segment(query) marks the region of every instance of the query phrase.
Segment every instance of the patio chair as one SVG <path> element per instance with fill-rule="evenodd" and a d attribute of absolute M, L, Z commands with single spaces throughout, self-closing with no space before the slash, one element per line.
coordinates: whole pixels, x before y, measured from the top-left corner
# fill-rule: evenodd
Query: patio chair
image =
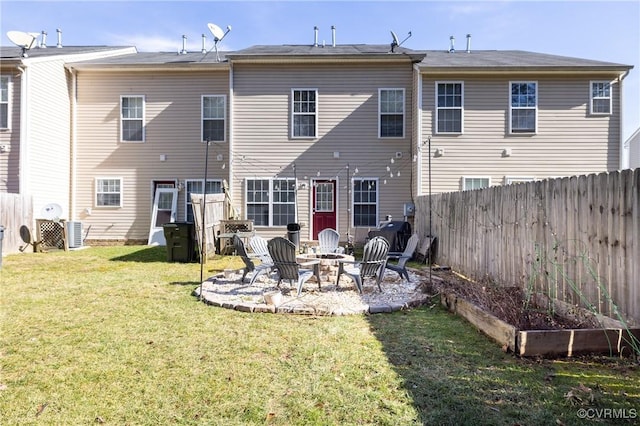
<path fill-rule="evenodd" d="M 342 274 L 345 274 L 354 281 L 359 292 L 362 293 L 363 289 L 363 281 L 367 278 L 375 277 L 378 288 L 382 291 L 380 283 L 384 274 L 385 266 L 390 243 L 383 237 L 377 236 L 371 239 L 365 244 L 362 261 L 352 261 L 340 259 L 336 284 L 337 285 Z M 345 263 L 355 265 L 349 269 L 344 268 Z"/>
<path fill-rule="evenodd" d="M 386 268 L 396 272 L 400 275 L 400 278 L 405 277 L 410 282 L 410 280 L 406 266 L 407 261 L 411 260 L 413 257 L 419 241 L 418 235 L 414 233 L 408 240 L 404 252 L 388 252 L 387 257 Z M 389 263 L 390 260 L 394 262 Z"/>
<path fill-rule="evenodd" d="M 273 263 L 270 255 L 268 251 L 267 243 L 266 239 L 258 235 L 254 235 L 249 241 L 249 245 L 253 252 L 249 257 L 255 257 L 259 259 L 263 263 Z"/>
<path fill-rule="evenodd" d="M 344 248 L 339 246 L 340 234 L 335 230 L 331 228 L 326 228 L 318 233 L 319 249 L 319 253 L 344 253 Z"/>
<path fill-rule="evenodd" d="M 253 272 L 253 276 L 252 276 L 249 284 L 252 285 L 258 276 L 269 271 L 273 268 L 273 263 L 266 262 L 262 262 L 257 265 L 252 260 L 248 255 L 243 240 L 237 235 L 232 236 L 232 242 L 235 251 L 237 255 L 241 257 L 245 265 L 243 275 L 241 280 L 243 283 L 246 277 L 249 272 Z"/>
<path fill-rule="evenodd" d="M 273 264 L 278 273 L 278 288 L 282 279 L 288 280 L 290 284 L 295 281 L 297 285 L 297 294 L 300 295 L 305 282 L 315 275 L 317 279 L 319 288 L 320 288 L 320 283 L 319 268 L 320 260 L 316 259 L 302 263 L 296 262 L 296 247 L 294 243 L 282 237 L 276 237 L 268 241 L 267 245 L 269 253 L 273 261 Z M 312 270 L 307 268 L 312 266 Z"/>

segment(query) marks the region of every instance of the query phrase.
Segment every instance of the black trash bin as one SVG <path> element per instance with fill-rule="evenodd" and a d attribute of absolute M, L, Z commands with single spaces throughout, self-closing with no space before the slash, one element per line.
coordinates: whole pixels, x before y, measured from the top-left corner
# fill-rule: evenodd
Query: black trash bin
<path fill-rule="evenodd" d="M 166 242 L 167 256 L 167 262 L 192 262 L 195 258 L 195 240 L 194 236 L 195 231 L 193 223 L 183 222 L 175 222 L 171 223 L 163 224 L 163 230 Z"/>
<path fill-rule="evenodd" d="M 291 223 L 287 225 L 287 239 L 293 243 L 296 247 L 297 251 L 299 249 L 300 241 L 300 225 L 297 223 Z"/>

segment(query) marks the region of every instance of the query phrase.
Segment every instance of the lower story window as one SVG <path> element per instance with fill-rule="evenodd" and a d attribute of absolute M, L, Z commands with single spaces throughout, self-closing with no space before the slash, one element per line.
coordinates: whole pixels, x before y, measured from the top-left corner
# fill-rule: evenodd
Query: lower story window
<path fill-rule="evenodd" d="M 463 190 L 470 190 L 477 189 L 486 188 L 490 186 L 490 177 L 463 177 Z"/>
<path fill-rule="evenodd" d="M 248 179 L 246 182 L 246 205 L 247 219 L 253 220 L 255 226 L 286 226 L 287 224 L 295 222 L 296 197 L 295 184 L 295 179 L 286 178 L 284 179 Z"/>
<path fill-rule="evenodd" d="M 378 220 L 378 190 L 377 179 L 363 179 L 353 179 L 353 223 L 355 227 L 373 227 L 377 226 Z"/>
<path fill-rule="evenodd" d="M 96 198 L 95 205 L 98 207 L 122 207 L 122 178 L 96 178 Z"/>
<path fill-rule="evenodd" d="M 186 187 L 185 206 L 186 211 L 185 214 L 186 222 L 193 223 L 194 221 L 194 217 L 191 200 L 191 194 L 203 194 L 203 185 L 204 179 L 198 180 L 186 180 L 185 183 Z M 222 193 L 222 180 L 207 180 L 206 190 L 206 194 L 215 194 Z"/>

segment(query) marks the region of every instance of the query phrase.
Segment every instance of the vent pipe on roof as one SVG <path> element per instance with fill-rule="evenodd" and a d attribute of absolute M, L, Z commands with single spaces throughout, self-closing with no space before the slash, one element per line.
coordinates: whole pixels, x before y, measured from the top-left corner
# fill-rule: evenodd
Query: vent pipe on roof
<path fill-rule="evenodd" d="M 180 52 L 180 54 L 187 54 L 186 45 L 187 41 L 187 37 L 186 35 L 182 35 L 182 49 Z"/>
<path fill-rule="evenodd" d="M 57 35 L 57 43 L 56 47 L 58 48 L 62 48 L 62 33 L 61 29 L 56 29 Z"/>
<path fill-rule="evenodd" d="M 455 51 L 454 45 L 455 43 L 455 38 L 452 34 L 452 36 L 450 36 L 450 44 L 449 53 L 454 53 Z"/>
<path fill-rule="evenodd" d="M 47 32 L 43 30 L 41 33 L 42 38 L 41 39 L 40 47 L 42 48 L 46 48 L 47 47 L 46 42 Z"/>
<path fill-rule="evenodd" d="M 335 47 L 336 45 L 336 29 L 335 25 L 332 25 L 331 30 L 332 28 L 332 47 Z"/>
<path fill-rule="evenodd" d="M 318 45 L 318 27 L 316 26 L 314 26 L 314 45 L 312 46 L 317 47 Z"/>
<path fill-rule="evenodd" d="M 467 34 L 466 36 L 467 42 L 466 53 L 470 53 L 471 51 L 471 34 Z"/>
<path fill-rule="evenodd" d="M 206 36 L 203 32 L 202 37 L 202 44 L 201 53 L 206 53 Z"/>

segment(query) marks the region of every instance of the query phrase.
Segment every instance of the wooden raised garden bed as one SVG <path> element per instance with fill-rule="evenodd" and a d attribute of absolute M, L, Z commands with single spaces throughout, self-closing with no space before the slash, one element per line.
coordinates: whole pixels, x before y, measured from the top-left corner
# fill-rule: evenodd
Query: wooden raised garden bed
<path fill-rule="evenodd" d="M 552 307 L 555 315 L 562 317 L 593 317 L 601 327 L 573 329 L 523 330 L 504 321 L 452 292 L 442 292 L 441 297 L 441 303 L 450 311 L 462 316 L 481 331 L 499 343 L 505 351 L 511 351 L 518 355 L 529 357 L 536 356 L 551 357 L 590 354 L 629 355 L 632 351 L 630 344 L 633 335 L 637 342 L 640 337 L 640 328 L 627 328 L 621 322 L 608 317 L 594 314 L 584 309 L 555 300 L 551 300 L 543 295 L 535 295 L 535 302 L 540 306 L 547 306 Z"/>

